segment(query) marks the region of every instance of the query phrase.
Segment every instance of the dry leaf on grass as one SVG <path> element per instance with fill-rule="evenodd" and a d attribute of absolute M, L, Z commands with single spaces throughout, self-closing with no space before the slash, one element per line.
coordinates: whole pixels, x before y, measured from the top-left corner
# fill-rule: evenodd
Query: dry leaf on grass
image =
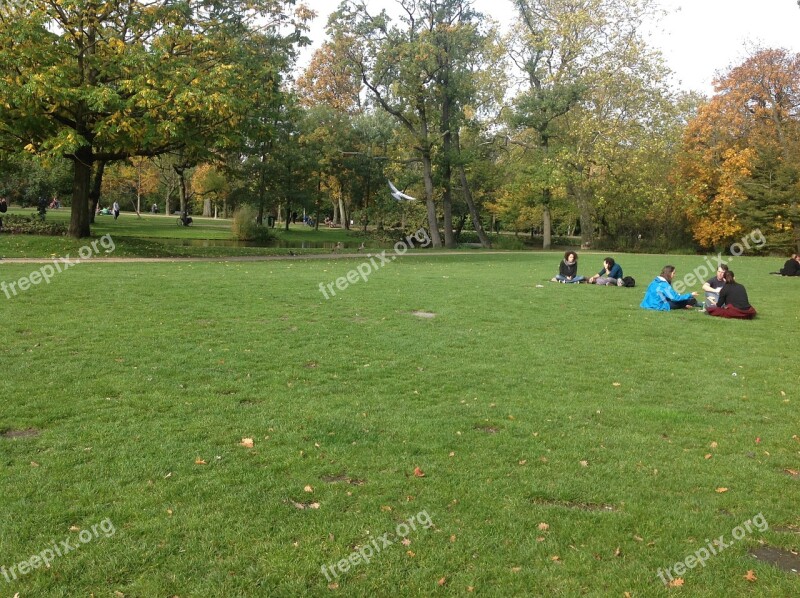
<path fill-rule="evenodd" d="M 715 449 L 718 447 L 718 443 L 716 441 L 712 441 L 710 444 L 710 448 Z"/>
<path fill-rule="evenodd" d="M 710 454 L 707 454 L 703 457 L 707 460 L 712 458 L 712 454 L 708 453 Z"/>
<path fill-rule="evenodd" d="M 668 583 L 668 587 L 680 587 L 684 585 L 684 579 L 682 578 L 677 578 L 672 580 Z"/>
<path fill-rule="evenodd" d="M 716 489 L 715 492 L 720 493 L 724 493 L 728 491 L 728 488 L 724 487 L 720 487 Z"/>
<path fill-rule="evenodd" d="M 247 448 L 253 448 L 254 446 L 254 442 L 253 438 L 242 438 L 241 442 L 239 444 L 244 447 Z"/>
<path fill-rule="evenodd" d="M 544 531 L 548 530 L 550 525 L 544 522 L 540 522 L 537 527 L 538 527 L 539 530 Z"/>
<path fill-rule="evenodd" d="M 312 486 L 311 485 L 307 485 L 304 487 L 304 491 L 308 493 L 313 493 L 314 490 Z"/>
<path fill-rule="evenodd" d="M 584 460 L 581 460 L 580 463 L 581 466 L 584 467 L 588 467 L 588 461 Z"/>
<path fill-rule="evenodd" d="M 757 576 L 755 574 L 753 570 L 748 570 L 746 574 L 742 577 L 746 580 L 751 582 L 755 582 L 757 580 Z"/>
<path fill-rule="evenodd" d="M 195 464 L 199 465 L 203 465 L 207 464 L 206 461 L 199 457 L 197 457 L 195 461 Z"/>
<path fill-rule="evenodd" d="M 407 553 L 408 556 L 412 558 L 414 558 L 416 556 L 414 552 L 410 550 L 408 550 Z"/>
<path fill-rule="evenodd" d="M 413 475 L 416 477 L 425 477 L 425 473 L 422 471 L 420 467 L 416 466 L 414 469 Z"/>
<path fill-rule="evenodd" d="M 444 586 L 446 583 L 446 577 L 443 577 L 439 579 L 437 583 L 440 586 Z"/>
<path fill-rule="evenodd" d="M 331 590 L 336 590 L 339 588 L 339 584 L 337 582 L 333 582 L 329 584 L 328 587 Z"/>
<path fill-rule="evenodd" d="M 409 546 L 411 544 L 411 540 L 407 538 L 403 538 L 405 539 L 401 540 L 401 544 L 405 546 Z"/>

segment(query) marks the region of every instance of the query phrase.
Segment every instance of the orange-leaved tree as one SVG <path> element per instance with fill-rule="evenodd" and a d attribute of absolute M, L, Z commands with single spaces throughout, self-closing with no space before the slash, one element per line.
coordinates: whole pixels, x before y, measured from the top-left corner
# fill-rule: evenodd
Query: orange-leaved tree
<path fill-rule="evenodd" d="M 773 245 L 800 247 L 800 216 L 797 203 L 800 177 L 800 56 L 781 49 L 760 50 L 715 82 L 715 94 L 688 125 L 684 136 L 681 172 L 689 184 L 690 198 L 687 207 L 695 238 L 704 247 L 718 246 L 754 228 L 761 228 Z"/>

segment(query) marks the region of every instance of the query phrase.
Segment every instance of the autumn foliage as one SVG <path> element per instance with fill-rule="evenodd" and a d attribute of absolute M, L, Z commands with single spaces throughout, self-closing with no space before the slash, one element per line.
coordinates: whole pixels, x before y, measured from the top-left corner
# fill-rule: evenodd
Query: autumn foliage
<path fill-rule="evenodd" d="M 761 50 L 715 82 L 716 95 L 699 109 L 696 117 L 689 122 L 684 135 L 680 171 L 689 188 L 690 198 L 686 206 L 696 240 L 704 247 L 718 246 L 757 226 L 772 233 L 771 244 L 779 242 L 798 247 L 798 174 L 800 167 L 800 56 L 783 50 Z"/>

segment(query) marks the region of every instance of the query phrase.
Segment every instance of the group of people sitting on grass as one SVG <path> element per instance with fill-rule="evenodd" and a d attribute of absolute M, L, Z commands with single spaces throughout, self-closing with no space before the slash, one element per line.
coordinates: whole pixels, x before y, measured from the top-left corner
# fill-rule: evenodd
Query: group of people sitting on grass
<path fill-rule="evenodd" d="M 625 286 L 622 269 L 620 265 L 616 263 L 614 259 L 610 257 L 605 258 L 602 269 L 597 274 L 592 276 L 588 279 L 577 274 L 577 254 L 573 251 L 567 251 L 562 261 L 559 265 L 559 274 L 551 279 L 552 282 L 569 283 L 581 283 L 596 284 L 602 286 Z"/>
<path fill-rule="evenodd" d="M 726 264 L 720 263 L 714 276 L 704 283 L 705 301 L 700 309 L 712 316 L 742 319 L 752 319 L 758 313 L 750 304 L 745 287 L 736 281 L 733 273 Z M 674 266 L 668 264 L 649 285 L 640 306 L 645 309 L 660 311 L 667 311 L 681 309 L 692 309 L 698 306 L 697 298 L 698 292 L 680 294 L 671 286 L 676 270 Z M 632 286 L 625 283 L 621 267 L 610 257 L 605 258 L 602 269 L 595 275 L 587 279 L 577 274 L 578 255 L 573 251 L 567 251 L 559 266 L 559 274 L 552 278 L 551 282 L 572 283 L 585 283 L 609 286 Z"/>

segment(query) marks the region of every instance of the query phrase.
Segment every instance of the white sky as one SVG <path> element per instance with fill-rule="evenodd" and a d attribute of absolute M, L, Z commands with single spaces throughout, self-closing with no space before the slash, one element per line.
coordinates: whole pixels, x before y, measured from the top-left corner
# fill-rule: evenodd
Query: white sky
<path fill-rule="evenodd" d="M 681 89 L 697 91 L 710 96 L 713 92 L 712 81 L 716 73 L 741 63 L 753 47 L 782 47 L 794 52 L 800 52 L 800 8 L 794 0 L 660 0 L 663 6 L 673 12 L 657 25 L 649 40 L 652 45 L 661 49 L 670 68 L 675 72 L 676 83 Z M 475 0 L 474 5 L 477 10 L 491 17 L 504 26 L 516 19 L 511 0 Z M 312 26 L 311 37 L 316 48 L 324 38 L 324 30 L 328 15 L 338 7 L 340 0 L 304 0 L 319 15 Z M 367 0 L 367 5 L 378 13 L 381 7 L 390 7 L 395 4 L 394 0 Z M 310 52 L 304 52 L 299 65 L 306 66 Z"/>

